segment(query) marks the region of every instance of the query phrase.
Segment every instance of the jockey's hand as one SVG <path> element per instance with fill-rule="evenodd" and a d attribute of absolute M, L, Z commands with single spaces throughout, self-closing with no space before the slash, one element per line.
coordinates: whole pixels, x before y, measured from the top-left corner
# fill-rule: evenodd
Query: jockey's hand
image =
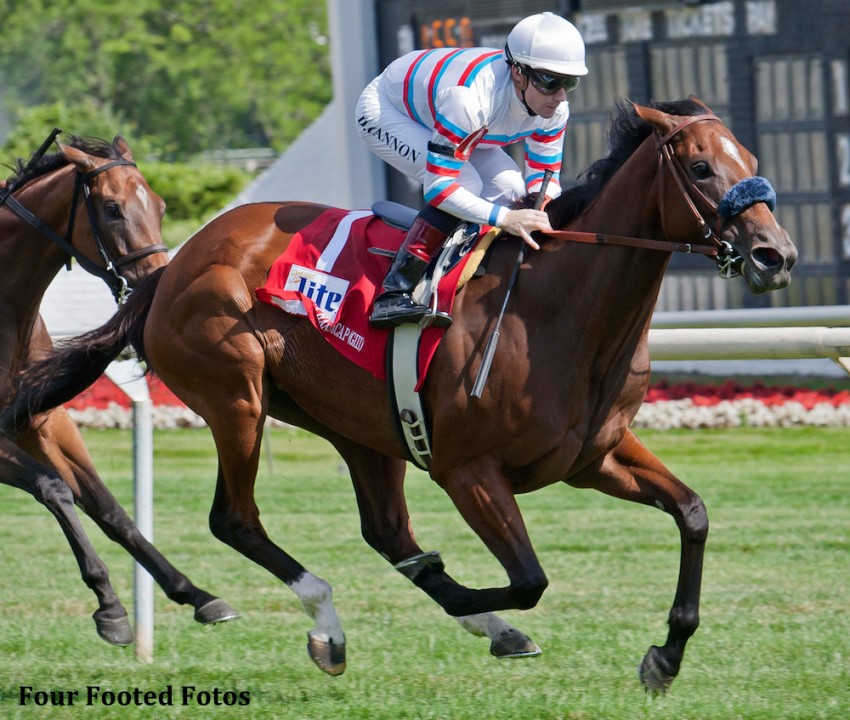
<path fill-rule="evenodd" d="M 511 234 L 521 237 L 524 242 L 534 249 L 539 249 L 539 244 L 533 240 L 530 233 L 534 231 L 552 231 L 548 215 L 541 210 L 527 209 L 509 210 L 501 224 L 501 228 Z"/>

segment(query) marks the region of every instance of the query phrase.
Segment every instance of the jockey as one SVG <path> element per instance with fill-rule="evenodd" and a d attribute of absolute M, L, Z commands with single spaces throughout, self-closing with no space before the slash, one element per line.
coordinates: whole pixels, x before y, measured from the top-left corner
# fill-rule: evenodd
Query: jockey
<path fill-rule="evenodd" d="M 577 28 L 564 18 L 547 11 L 523 19 L 510 31 L 504 51 L 487 48 L 450 48 L 413 51 L 392 62 L 361 94 L 356 110 L 357 132 L 369 148 L 390 166 L 423 184 L 425 206 L 416 219 L 393 262 L 369 321 L 376 327 L 389 328 L 405 322 L 417 322 L 432 311 L 409 297 L 428 263 L 462 222 L 495 226 L 522 238 L 530 247 L 539 248 L 529 233 L 552 229 L 545 211 L 508 208 L 512 201 L 539 190 L 545 170 L 555 172 L 546 194 L 553 198 L 561 191 L 557 181 L 561 166 L 565 128 L 569 113 L 567 95 L 587 72 L 584 43 Z M 502 147 L 521 140 L 525 142 L 525 175 Z M 449 326 L 452 318 L 439 313 L 434 323 Z"/>

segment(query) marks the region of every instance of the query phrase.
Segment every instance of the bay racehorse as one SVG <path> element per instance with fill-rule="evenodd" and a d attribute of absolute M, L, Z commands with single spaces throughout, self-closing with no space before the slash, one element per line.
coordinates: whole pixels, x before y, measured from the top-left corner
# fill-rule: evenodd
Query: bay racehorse
<path fill-rule="evenodd" d="M 507 586 L 470 589 L 448 575 L 438 552 L 424 552 L 413 535 L 403 490 L 406 456 L 391 412 L 386 383 L 340 356 L 308 321 L 257 301 L 256 291 L 293 236 L 327 209 L 313 204 L 292 202 L 249 204 L 224 213 L 189 240 L 167 267 L 147 278 L 108 324 L 74 341 L 51 360 L 27 373 L 16 404 L 0 415 L 0 428 L 10 431 L 32 413 L 64 401 L 86 387 L 129 342 L 167 385 L 210 425 L 220 466 L 209 520 L 213 534 L 288 584 L 317 623 L 308 633 L 308 651 L 321 668 L 334 675 L 344 669 L 344 636 L 328 583 L 314 575 L 266 536 L 253 495 L 262 431 L 267 414 L 327 437 L 348 465 L 357 498 L 364 540 L 474 634 L 491 637 L 491 652 L 499 656 L 535 655 L 540 650 L 531 640 L 492 613 L 498 610 L 534 607 L 548 583 L 533 549 L 514 495 L 562 482 L 657 508 L 673 517 L 681 537 L 680 570 L 665 643 L 650 648 L 641 663 L 640 678 L 647 689 L 663 692 L 678 673 L 687 641 L 697 628 L 707 514 L 702 500 L 667 469 L 629 429 L 650 382 L 647 330 L 665 269 L 673 251 L 694 251 L 718 258 L 724 272 L 739 271 L 751 291 L 761 293 L 786 286 L 797 252 L 771 211 L 775 196 L 766 179 L 755 177 L 756 160 L 706 107 L 693 99 L 647 106 L 622 105 L 611 124 L 611 154 L 591 166 L 582 183 L 545 207 L 557 232 L 524 260 L 507 308 L 492 369 L 480 397 L 470 396 L 487 340 L 496 320 L 517 255 L 518 238 L 497 241 L 485 277 L 468 283 L 454 299 L 454 322 L 437 350 L 421 391 L 433 439 L 430 474 L 507 572 Z"/>
<path fill-rule="evenodd" d="M 139 280 L 167 263 L 166 247 L 161 242 L 160 228 L 165 206 L 138 171 L 130 149 L 120 135 L 113 142 L 70 136 L 56 153 L 45 154 L 59 131 L 55 131 L 26 164 L 20 160 L 0 195 L 0 395 L 9 394 L 12 376 L 27 362 L 52 350 L 52 344 L 38 311 L 45 291 L 62 266 L 76 259 L 84 268 L 103 278 L 121 303 Z M 143 536 L 98 475 L 77 428 L 65 410 L 59 406 L 25 427 L 10 440 L 0 441 L 0 482 L 26 490 L 53 512 L 76 555 L 84 582 L 93 590 L 99 602 L 94 617 L 98 634 L 112 644 L 127 645 L 133 638 L 125 610 L 110 583 L 107 568 L 95 552 L 74 510 L 75 500 L 111 539 L 122 544 L 157 580 L 171 599 L 194 606 L 199 622 L 214 622 L 235 615 L 225 603 L 199 588 L 175 568 Z"/>

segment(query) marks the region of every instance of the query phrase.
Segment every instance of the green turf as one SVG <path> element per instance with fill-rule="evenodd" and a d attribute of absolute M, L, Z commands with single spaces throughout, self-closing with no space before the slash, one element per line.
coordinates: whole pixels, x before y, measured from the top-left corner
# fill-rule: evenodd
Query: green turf
<path fill-rule="evenodd" d="M 169 602 L 157 588 L 155 658 L 151 665 L 136 662 L 132 649 L 112 648 L 97 638 L 90 615 L 96 608 L 54 519 L 24 493 L 4 486 L 0 591 L 0 718 L 130 718 L 206 717 L 368 719 L 622 718 L 788 720 L 850 717 L 850 501 L 847 494 L 850 445 L 846 429 L 795 428 L 641 432 L 646 443 L 706 500 L 711 520 L 700 629 L 690 642 L 680 676 L 666 697 L 647 698 L 637 680 L 637 665 L 650 644 L 663 642 L 678 566 L 678 535 L 668 515 L 589 492 L 554 486 L 519 499 L 550 586 L 535 610 L 502 614 L 541 645 L 544 655 L 532 660 L 498 661 L 489 656 L 487 641 L 468 635 L 361 540 L 353 492 L 337 457 L 324 443 L 298 432 L 274 430 L 256 487 L 263 518 L 270 536 L 335 588 L 335 602 L 348 638 L 348 671 L 330 679 L 313 666 L 305 651 L 306 631 L 312 626 L 293 595 L 272 577 L 211 537 L 206 520 L 217 468 L 209 435 L 205 430 L 158 431 L 155 437 L 156 513 L 155 540 L 162 551 L 198 584 L 223 597 L 243 613 L 240 621 L 211 628 L 194 624 L 191 610 Z M 504 584 L 502 572 L 443 495 L 421 472 L 410 471 L 407 495 L 421 546 L 440 550 L 453 577 L 475 586 Z M 86 440 L 111 488 L 131 509 L 131 438 L 127 431 L 86 431 Z M 132 615 L 132 563 L 86 519 L 86 528 L 111 570 L 113 583 Z M 85 706 L 88 686 L 108 691 L 172 692 L 173 706 Z M 79 698 L 72 709 L 18 704 L 22 684 L 40 690 L 77 690 Z M 249 693 L 249 706 L 182 705 L 182 687 L 209 692 Z"/>

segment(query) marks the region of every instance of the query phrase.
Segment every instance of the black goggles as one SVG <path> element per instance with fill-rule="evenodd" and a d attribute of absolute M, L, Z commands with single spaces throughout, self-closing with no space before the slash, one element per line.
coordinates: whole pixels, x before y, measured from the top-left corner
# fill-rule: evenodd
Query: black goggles
<path fill-rule="evenodd" d="M 554 95 L 562 88 L 568 93 L 574 90 L 579 84 L 581 78 L 573 76 L 554 75 L 529 68 L 525 68 L 525 73 L 534 87 L 541 93 L 545 95 Z"/>

